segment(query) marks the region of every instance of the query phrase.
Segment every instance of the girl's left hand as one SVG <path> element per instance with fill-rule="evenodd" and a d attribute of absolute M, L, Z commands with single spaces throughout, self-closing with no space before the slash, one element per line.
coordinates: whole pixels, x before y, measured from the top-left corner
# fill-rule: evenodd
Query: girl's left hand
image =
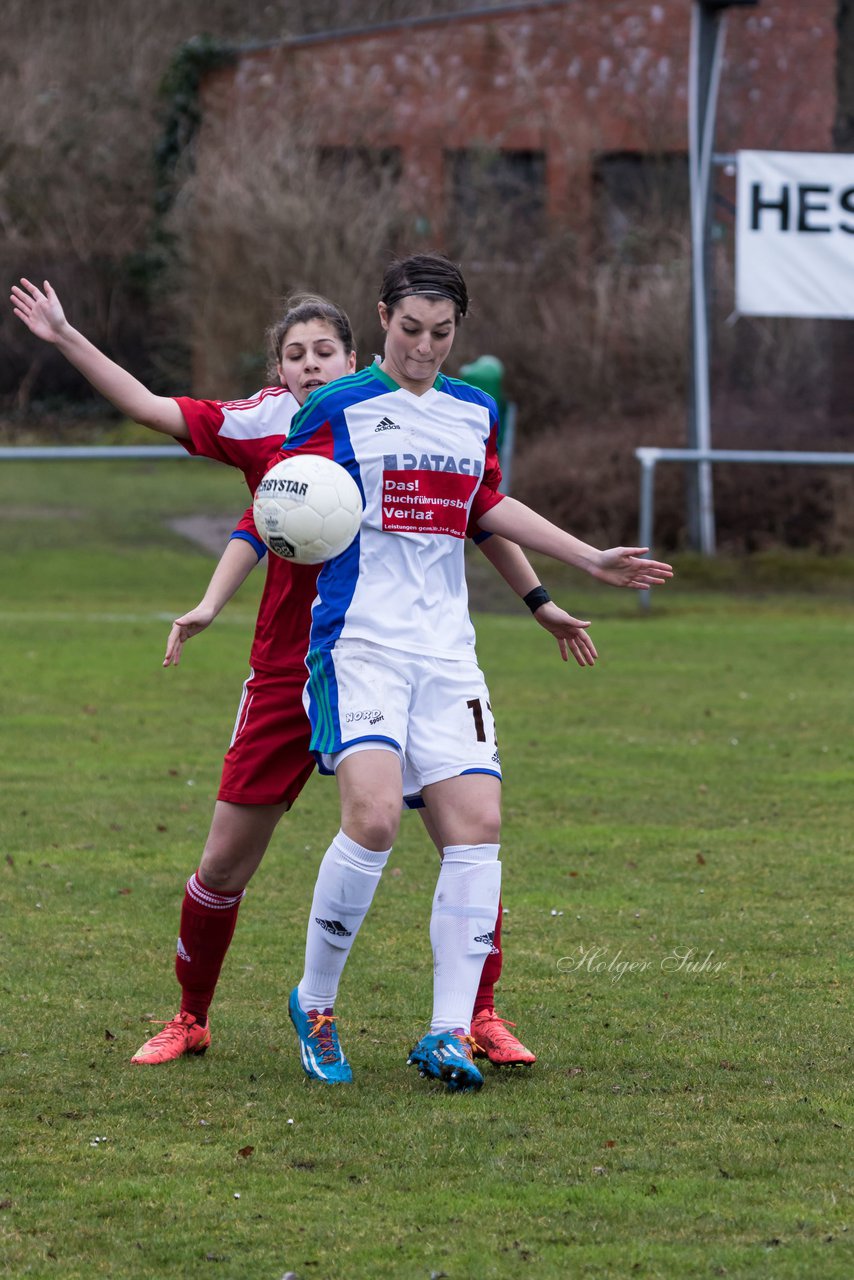
<path fill-rule="evenodd" d="M 598 656 L 597 651 L 586 629 L 591 625 L 589 621 L 581 621 L 571 616 L 552 601 L 540 606 L 533 615 L 537 623 L 556 637 L 563 661 L 567 661 L 570 651 L 579 667 L 593 666 Z"/>

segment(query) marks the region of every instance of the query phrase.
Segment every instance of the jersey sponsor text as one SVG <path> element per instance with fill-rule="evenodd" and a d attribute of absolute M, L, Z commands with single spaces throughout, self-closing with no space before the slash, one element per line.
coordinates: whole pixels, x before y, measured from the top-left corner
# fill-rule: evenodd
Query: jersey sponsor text
<path fill-rule="evenodd" d="M 482 460 L 468 457 L 456 457 L 439 453 L 422 453 L 418 455 L 411 453 L 404 453 L 400 455 L 392 454 L 384 454 L 383 463 L 386 470 L 409 470 L 436 471 L 450 473 L 458 473 L 469 476 L 480 477 L 482 470 Z"/>
<path fill-rule="evenodd" d="M 385 470 L 383 474 L 382 491 L 382 526 L 385 531 L 408 533 L 433 533 L 465 538 L 469 503 L 477 484 L 476 476 L 438 471 Z"/>

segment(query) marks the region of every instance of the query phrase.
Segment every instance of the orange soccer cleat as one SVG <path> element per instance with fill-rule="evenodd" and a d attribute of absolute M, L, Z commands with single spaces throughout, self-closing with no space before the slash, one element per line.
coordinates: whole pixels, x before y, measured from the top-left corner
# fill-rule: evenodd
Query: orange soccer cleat
<path fill-rule="evenodd" d="M 192 1014 L 184 1012 L 177 1015 L 170 1021 L 165 1023 L 163 1030 L 147 1041 L 130 1060 L 133 1065 L 155 1065 L 174 1060 L 186 1054 L 200 1055 L 205 1053 L 211 1042 L 209 1026 L 200 1024 Z"/>
<path fill-rule="evenodd" d="M 476 1042 L 475 1057 L 486 1057 L 495 1065 L 518 1065 L 531 1066 L 536 1060 L 536 1055 L 526 1048 L 508 1029 L 517 1025 L 498 1016 L 493 1008 L 480 1010 L 474 1017 L 471 1026 L 471 1034 Z"/>

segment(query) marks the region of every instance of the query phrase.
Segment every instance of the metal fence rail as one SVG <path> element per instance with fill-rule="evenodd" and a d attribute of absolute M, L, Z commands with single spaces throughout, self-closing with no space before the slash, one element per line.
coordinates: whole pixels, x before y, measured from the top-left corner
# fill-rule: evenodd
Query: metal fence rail
<path fill-rule="evenodd" d="M 659 462 L 718 463 L 741 463 L 775 465 L 836 466 L 854 466 L 854 453 L 741 450 L 700 450 L 672 448 L 640 447 L 634 451 L 640 467 L 639 545 L 651 548 L 653 543 L 655 470 Z M 643 591 L 639 593 L 641 608 L 650 608 L 650 591 Z"/>
<path fill-rule="evenodd" d="M 647 447 L 635 448 L 635 455 L 640 464 L 639 545 L 652 548 L 654 528 L 654 491 L 656 467 L 660 462 L 715 463 L 741 463 L 775 465 L 838 466 L 854 466 L 854 453 L 695 449 Z M 0 461 L 31 461 L 149 459 L 161 458 L 166 459 L 188 458 L 192 456 L 181 446 L 144 445 L 140 446 L 42 446 L 0 447 Z M 641 608 L 650 608 L 650 591 L 643 591 L 639 593 Z"/>
<path fill-rule="evenodd" d="M 0 461 L 27 461 L 88 460 L 174 458 L 187 458 L 193 456 L 180 446 L 140 445 L 142 446 L 40 446 L 0 447 Z"/>

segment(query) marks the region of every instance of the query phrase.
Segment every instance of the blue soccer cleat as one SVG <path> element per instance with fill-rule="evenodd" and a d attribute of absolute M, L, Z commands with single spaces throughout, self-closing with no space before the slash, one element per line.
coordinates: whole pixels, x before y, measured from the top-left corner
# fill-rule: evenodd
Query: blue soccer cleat
<path fill-rule="evenodd" d="M 335 1018 L 330 1008 L 322 1012 L 315 1010 L 303 1012 L 298 999 L 298 988 L 294 988 L 289 998 L 288 1013 L 299 1038 L 302 1067 L 308 1076 L 328 1083 L 343 1083 L 352 1081 L 352 1069 L 341 1049 L 335 1024 Z"/>
<path fill-rule="evenodd" d="M 423 1037 L 410 1052 L 407 1065 L 417 1065 L 421 1077 L 430 1077 L 441 1080 L 450 1091 L 470 1091 L 480 1089 L 483 1083 L 483 1077 L 473 1061 L 474 1040 L 460 1029 L 453 1031 L 429 1034 Z"/>

